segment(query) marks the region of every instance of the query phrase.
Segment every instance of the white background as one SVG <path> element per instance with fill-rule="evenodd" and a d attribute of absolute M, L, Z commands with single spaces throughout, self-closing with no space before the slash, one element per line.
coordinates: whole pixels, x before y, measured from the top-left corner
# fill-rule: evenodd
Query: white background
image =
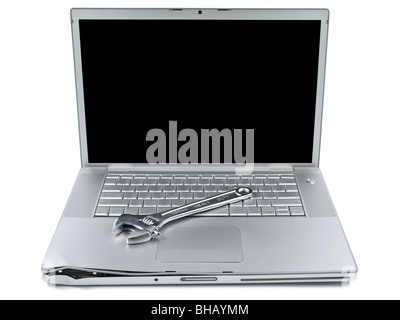
<path fill-rule="evenodd" d="M 71 298 L 142 299 L 346 299 L 399 298 L 400 193 L 399 165 L 400 109 L 400 36 L 399 11 L 399 0 L 363 1 L 159 1 L 2 1 L 0 20 L 0 197 L 1 227 L 0 234 L 0 298 L 67 299 Z M 359 277 L 350 286 L 314 285 L 259 285 L 237 286 L 96 287 L 87 288 L 54 287 L 42 282 L 40 266 L 80 167 L 80 160 L 69 10 L 73 7 L 94 7 L 206 7 L 327 8 L 331 10 L 321 156 L 320 165 L 359 268 Z"/>

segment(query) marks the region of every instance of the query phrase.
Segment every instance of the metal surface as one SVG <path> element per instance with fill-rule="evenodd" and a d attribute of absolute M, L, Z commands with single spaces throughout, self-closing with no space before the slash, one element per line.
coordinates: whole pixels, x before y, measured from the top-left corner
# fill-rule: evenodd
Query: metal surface
<path fill-rule="evenodd" d="M 113 233 L 117 235 L 125 231 L 128 231 L 132 233 L 126 239 L 127 244 L 136 244 L 150 241 L 151 239 L 160 235 L 159 229 L 166 224 L 170 222 L 187 216 L 206 211 L 250 198 L 252 193 L 252 189 L 245 187 L 235 187 L 233 190 L 210 197 L 176 208 L 157 214 L 146 216 L 140 219 L 133 215 L 125 214 L 122 215 L 115 220 L 113 227 Z"/>

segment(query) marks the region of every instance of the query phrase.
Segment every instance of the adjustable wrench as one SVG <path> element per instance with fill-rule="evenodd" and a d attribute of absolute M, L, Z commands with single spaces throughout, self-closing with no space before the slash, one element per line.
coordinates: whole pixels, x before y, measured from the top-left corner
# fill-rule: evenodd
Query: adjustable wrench
<path fill-rule="evenodd" d="M 127 244 L 136 244 L 150 241 L 151 239 L 160 235 L 159 229 L 167 223 L 187 216 L 206 211 L 229 204 L 250 198 L 252 193 L 252 189 L 245 187 L 234 187 L 233 190 L 210 197 L 176 208 L 174 208 L 158 214 L 149 215 L 142 218 L 128 214 L 124 214 L 118 217 L 114 223 L 113 228 L 113 233 L 117 235 L 124 231 L 129 231 L 130 233 L 126 240 Z"/>

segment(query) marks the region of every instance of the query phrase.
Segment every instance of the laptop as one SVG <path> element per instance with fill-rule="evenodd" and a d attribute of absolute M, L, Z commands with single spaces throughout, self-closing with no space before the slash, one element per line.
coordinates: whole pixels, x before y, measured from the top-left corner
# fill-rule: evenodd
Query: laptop
<path fill-rule="evenodd" d="M 43 278 L 48 283 L 66 285 L 217 284 L 237 284 L 293 282 L 339 282 L 355 279 L 357 267 L 319 168 L 320 144 L 329 12 L 324 9 L 82 9 L 71 9 L 71 16 L 81 154 L 81 168 L 42 265 Z M 238 186 L 252 189 L 251 198 L 174 221 L 160 229 L 160 235 L 148 242 L 131 245 L 126 242 L 129 233 L 113 234 L 113 222 L 125 213 L 139 218 L 162 212 L 231 190 Z"/>

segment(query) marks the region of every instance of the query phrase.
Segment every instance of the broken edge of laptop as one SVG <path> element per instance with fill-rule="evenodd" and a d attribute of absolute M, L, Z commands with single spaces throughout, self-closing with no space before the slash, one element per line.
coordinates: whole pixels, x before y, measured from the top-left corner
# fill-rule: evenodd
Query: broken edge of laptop
<path fill-rule="evenodd" d="M 356 279 L 357 267 L 319 168 L 319 159 L 329 11 L 324 9 L 73 9 L 71 14 L 82 166 L 42 265 L 43 279 L 50 284 L 73 285 L 196 284 L 314 282 L 341 282 Z M 235 189 L 239 185 L 252 191 L 251 198 L 220 207 L 172 222 L 155 239 L 136 245 L 127 244 L 128 224 L 113 233 L 113 225 L 121 215 L 134 215 L 151 225 L 155 220 L 147 217 L 184 206 L 202 205 L 202 200 Z M 134 230 L 143 230 L 134 218 Z"/>

